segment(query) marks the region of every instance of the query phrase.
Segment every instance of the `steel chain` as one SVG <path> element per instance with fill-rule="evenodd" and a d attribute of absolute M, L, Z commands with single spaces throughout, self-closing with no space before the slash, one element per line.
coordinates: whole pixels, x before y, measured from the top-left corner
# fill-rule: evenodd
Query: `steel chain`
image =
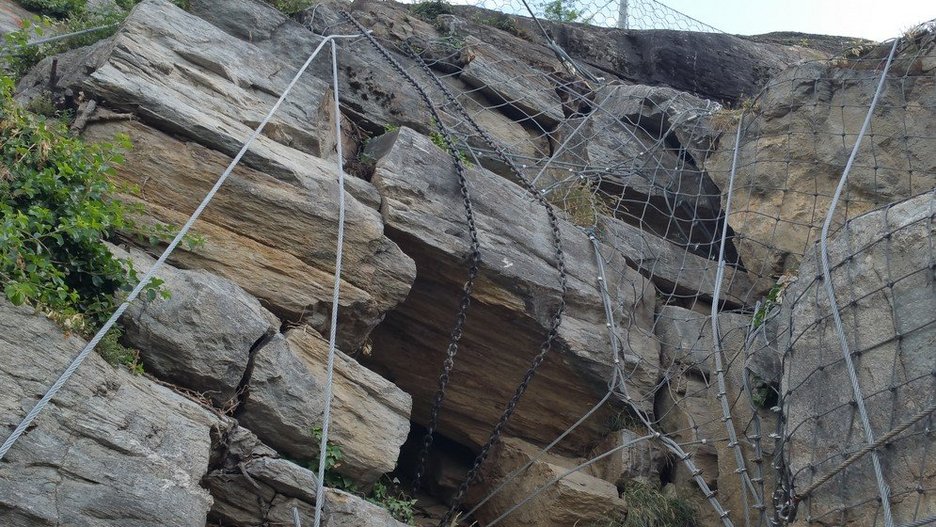
<path fill-rule="evenodd" d="M 446 97 L 487 143 L 524 183 L 527 190 L 545 208 L 553 234 L 557 269 L 561 294 L 559 303 L 553 316 L 546 336 L 540 348 L 485 444 L 481 448 L 473 464 L 452 500 L 448 511 L 439 524 L 443 526 L 450 522 L 465 493 L 479 473 L 481 467 L 512 416 L 519 402 L 556 339 L 566 305 L 565 300 L 568 290 L 564 255 L 561 243 L 561 233 L 558 219 L 551 205 L 532 183 L 528 181 L 505 152 L 477 123 L 461 106 L 446 88 L 417 56 L 417 61 L 442 90 Z M 459 154 L 447 133 L 428 95 L 415 79 L 392 57 L 389 52 L 346 11 L 341 13 L 371 44 L 417 91 L 426 103 L 435 118 L 458 169 L 463 169 L 460 163 Z M 454 362 L 454 356 L 447 356 L 440 379 L 440 391 L 436 397 L 441 405 L 451 366 Z M 425 467 L 425 457 L 432 442 L 431 434 L 427 434 L 420 462 L 419 478 Z M 433 413 L 437 418 L 438 408 L 434 399 Z"/>
<path fill-rule="evenodd" d="M 545 359 L 557 335 L 566 305 L 567 283 L 564 254 L 561 241 L 561 233 L 558 219 L 552 206 L 541 192 L 524 175 L 500 146 L 477 123 L 457 100 L 448 88 L 438 78 L 415 51 L 404 41 L 404 49 L 420 66 L 423 71 L 443 93 L 451 106 L 464 118 L 498 156 L 503 161 L 507 164 L 518 179 L 523 182 L 527 191 L 545 208 L 553 234 L 557 269 L 561 293 L 559 304 L 551 321 L 547 335 L 521 382 L 510 400 L 488 439 L 481 449 L 466 477 L 452 498 L 449 510 L 440 522 L 440 527 L 447 527 L 467 490 L 477 476 L 490 451 L 497 442 L 539 367 Z"/>
<path fill-rule="evenodd" d="M 346 11 L 340 12 L 414 88 L 423 100 L 431 114 L 437 128 L 454 163 L 464 207 L 470 242 L 469 267 L 468 277 L 462 288 L 462 296 L 446 352 L 446 356 L 438 382 L 438 387 L 433 399 L 428 426 L 420 453 L 413 484 L 414 492 L 419 489 L 433 441 L 433 435 L 437 426 L 439 413 L 452 372 L 468 311 L 474 282 L 478 274 L 481 257 L 480 247 L 471 199 L 467 183 L 465 167 L 458 150 L 429 96 L 418 82 L 408 74 L 402 66 Z"/>

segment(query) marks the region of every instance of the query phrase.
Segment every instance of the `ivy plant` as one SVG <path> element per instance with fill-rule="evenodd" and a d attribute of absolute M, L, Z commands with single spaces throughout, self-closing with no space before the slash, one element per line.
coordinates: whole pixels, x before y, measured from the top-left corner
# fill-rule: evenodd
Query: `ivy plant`
<path fill-rule="evenodd" d="M 116 188 L 110 179 L 123 159 L 122 152 L 131 147 L 127 136 L 117 137 L 113 143 L 88 144 L 70 135 L 64 122 L 33 114 L 19 106 L 13 99 L 13 80 L 0 76 L 0 285 L 6 298 L 15 305 L 29 304 L 51 313 L 61 320 L 81 319 L 87 322 L 75 328 L 84 334 L 104 322 L 116 306 L 119 294 L 137 283 L 136 274 L 129 262 L 115 258 L 104 243 L 119 230 L 138 232 L 130 216 L 142 210 L 112 198 Z M 159 280 L 148 283 L 146 294 L 150 299 L 165 293 Z"/>

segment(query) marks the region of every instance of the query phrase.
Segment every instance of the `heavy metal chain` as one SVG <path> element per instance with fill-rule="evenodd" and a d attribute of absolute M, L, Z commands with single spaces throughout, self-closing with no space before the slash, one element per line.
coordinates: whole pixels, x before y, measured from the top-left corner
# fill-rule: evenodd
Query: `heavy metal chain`
<path fill-rule="evenodd" d="M 340 12 L 413 87 L 423 100 L 431 114 L 437 128 L 454 163 L 466 217 L 470 243 L 468 277 L 462 288 L 462 295 L 439 378 L 437 390 L 433 397 L 429 421 L 421 450 L 413 484 L 414 492 L 419 489 L 433 441 L 433 435 L 438 423 L 438 417 L 454 365 L 459 343 L 463 335 L 463 328 L 466 320 L 475 279 L 479 273 L 481 254 L 474 214 L 466 177 L 466 170 L 458 150 L 429 96 L 420 84 L 406 72 L 404 68 L 346 11 Z"/>
<path fill-rule="evenodd" d="M 542 344 L 539 352 L 532 362 L 489 437 L 481 449 L 465 479 L 459 487 L 452 499 L 449 510 L 440 522 L 440 527 L 447 527 L 459 506 L 464 494 L 477 477 L 481 467 L 512 416 L 519 402 L 556 339 L 566 305 L 567 280 L 559 221 L 552 206 L 541 192 L 525 176 L 501 147 L 468 113 L 448 88 L 443 84 L 420 56 L 405 43 L 404 48 L 445 96 L 449 103 L 472 127 L 524 185 L 526 190 L 545 208 L 553 235 L 555 255 L 561 293 L 560 302 L 551 321 L 547 335 Z"/>
<path fill-rule="evenodd" d="M 545 359 L 556 338 L 566 305 L 565 301 L 568 289 L 564 254 L 562 248 L 559 221 L 552 206 L 531 182 L 527 180 L 518 168 L 500 147 L 461 106 L 450 92 L 432 73 L 421 59 L 417 61 L 442 90 L 446 97 L 479 134 L 485 141 L 524 183 L 526 188 L 531 194 L 545 209 L 553 233 L 556 263 L 561 294 L 559 303 L 550 323 L 547 335 L 540 348 L 485 444 L 482 447 L 472 466 L 452 500 L 449 510 L 439 523 L 443 526 L 450 522 L 467 490 L 477 476 L 481 467 L 506 426 L 539 367 Z M 372 45 L 417 91 L 423 99 L 441 127 L 441 122 L 426 92 L 413 77 L 408 74 L 404 69 L 380 43 L 373 37 L 345 10 L 342 14 Z M 443 134 L 450 153 L 459 168 L 459 155 L 447 134 Z M 448 378 L 440 378 L 441 395 L 437 394 L 439 402 L 444 398 L 444 383 Z M 428 452 L 427 446 L 432 446 L 430 437 L 424 443 L 424 454 Z M 422 459 L 420 463 L 420 478 L 426 460 Z M 443 368 L 448 367 L 448 360 Z"/>

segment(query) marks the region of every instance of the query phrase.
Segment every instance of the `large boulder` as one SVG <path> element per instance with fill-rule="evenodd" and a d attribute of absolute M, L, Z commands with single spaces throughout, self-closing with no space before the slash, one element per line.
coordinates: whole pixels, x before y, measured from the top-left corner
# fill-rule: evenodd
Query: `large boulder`
<path fill-rule="evenodd" d="M 801 60 L 826 56 L 821 52 L 803 47 L 766 42 L 724 33 L 670 30 L 628 30 L 575 23 L 563 23 L 540 20 L 555 41 L 573 58 L 600 76 L 613 76 L 629 82 L 655 86 L 666 86 L 724 103 L 731 103 L 755 94 L 778 71 Z M 456 13 L 463 18 L 489 25 L 498 25 L 511 31 L 499 31 L 503 36 L 520 35 L 534 47 L 550 53 L 546 47 L 546 40 L 536 24 L 527 16 L 512 16 L 467 5 L 455 7 Z M 494 42 L 492 37 L 485 35 L 487 41 Z"/>
<path fill-rule="evenodd" d="M 192 229 L 205 240 L 199 245 L 182 244 L 172 255 L 172 262 L 183 267 L 209 270 L 236 283 L 283 319 L 292 322 L 306 321 L 322 333 L 328 330 L 337 235 L 337 185 L 332 177 L 335 168 L 314 157 L 305 156 L 303 178 L 294 185 L 248 167 L 237 167 Z M 182 225 L 230 161 L 228 157 L 194 142 L 183 142 L 135 121 L 91 123 L 84 136 L 92 140 L 107 140 L 118 133 L 128 134 L 135 147 L 126 154 L 126 163 L 117 169 L 118 180 L 139 188 L 139 193 L 124 198 L 142 204 L 146 212 L 140 223 L 153 226 Z M 405 298 L 416 271 L 411 260 L 384 234 L 379 212 L 346 195 L 346 223 L 338 331 L 341 347 L 355 351 L 365 340 L 370 329 L 381 321 L 385 312 Z M 373 190 L 368 182 L 347 178 Z"/>
<path fill-rule="evenodd" d="M 583 460 L 550 454 L 540 455 L 539 449 L 520 440 L 511 438 L 500 442 L 492 452 L 491 459 L 483 476 L 492 489 L 502 486 L 475 514 L 485 525 L 536 493 L 538 494 L 497 523 L 508 527 L 563 527 L 575 525 L 604 525 L 613 518 L 623 516 L 626 510 L 626 503 L 619 496 L 617 487 L 612 483 L 590 475 L 583 470 L 571 471 Z M 486 493 L 479 492 L 476 499 L 480 500 Z M 520 470 L 529 464 L 528 469 Z M 521 471 L 513 478 L 516 471 Z"/>
<path fill-rule="evenodd" d="M 253 354 L 247 394 L 242 408 L 237 416 L 243 425 L 258 435 L 264 442 L 295 459 L 307 460 L 317 455 L 319 441 L 314 437 L 313 429 L 321 427 L 325 402 L 326 367 L 329 343 L 310 327 L 299 327 L 277 336 Z M 412 403 L 410 396 L 390 382 L 364 367 L 340 351 L 336 349 L 331 416 L 330 440 L 342 450 L 343 458 L 337 470 L 363 484 L 369 484 L 395 468 L 400 449 L 409 431 L 409 420 Z"/>
<path fill-rule="evenodd" d="M 870 526 L 881 516 L 878 489 L 870 455 L 854 459 L 846 471 L 840 466 L 867 444 L 831 312 L 838 309 L 872 431 L 877 439 L 933 405 L 933 376 L 936 366 L 933 344 L 936 336 L 936 290 L 933 278 L 936 194 L 932 191 L 853 219 L 829 240 L 829 262 L 837 306 L 831 306 L 823 283 L 818 245 L 808 252 L 800 268 L 798 279 L 784 295 L 782 320 L 785 324 L 782 390 L 785 420 L 784 453 L 797 490 L 802 491 L 823 476 L 834 475 L 800 504 L 799 518 L 808 518 L 816 524 Z M 894 524 L 902 524 L 936 514 L 936 500 L 926 490 L 936 485 L 936 466 L 931 462 L 934 445 L 931 415 L 876 449 L 890 493 Z"/>
<path fill-rule="evenodd" d="M 165 387 L 106 363 L 99 355 L 92 353 L 0 463 L 0 524 L 12 527 L 68 525 L 77 527 L 174 526 L 203 527 L 212 499 L 200 480 L 208 470 L 212 429 L 223 427 L 216 415 Z M 75 336 L 65 336 L 53 322 L 25 307 L 16 308 L 0 300 L 0 344 L 5 352 L 0 373 L 0 421 L 4 439 L 86 343 Z"/>
<path fill-rule="evenodd" d="M 734 241 L 751 273 L 767 277 L 795 270 L 802 257 L 818 236 L 833 194 L 850 155 L 882 72 L 877 68 L 890 48 L 889 44 L 867 56 L 823 62 L 810 62 L 791 67 L 772 80 L 747 113 L 742 132 L 732 200 L 731 224 L 739 234 Z M 936 92 L 933 88 L 933 69 L 936 64 L 936 49 L 932 45 L 916 51 L 910 42 L 906 51 L 897 55 L 876 107 L 873 120 L 855 159 L 833 224 L 838 227 L 844 220 L 896 200 L 907 198 L 936 186 L 936 162 L 932 138 L 936 133 Z M 735 142 L 733 133 L 728 133 L 705 167 L 720 188 L 727 189 Z"/>
<path fill-rule="evenodd" d="M 121 319 L 127 343 L 141 350 L 141 358 L 146 369 L 160 378 L 204 394 L 218 407 L 234 408 L 254 347 L 279 332 L 280 321 L 261 306 L 257 300 L 226 279 L 201 271 L 185 271 L 164 264 L 155 276 L 164 282 L 162 286 L 169 294 L 169 298 L 141 299 L 131 305 Z M 148 271 L 155 261 L 140 250 L 130 249 L 128 253 L 115 247 L 115 256 L 131 260 L 139 276 Z"/>
<path fill-rule="evenodd" d="M 440 433 L 473 447 L 483 443 L 543 342 L 560 295 L 552 232 L 543 208 L 517 185 L 474 166 L 468 170 L 468 185 L 473 198 L 482 262 L 453 375 L 440 418 Z M 417 261 L 418 278 L 407 300 L 391 313 L 374 334 L 373 354 L 367 361 L 414 397 L 414 420 L 425 424 L 436 382 L 445 354 L 469 257 L 462 199 L 450 156 L 424 137 L 405 128 L 370 143 L 368 151 L 377 161 L 374 182 L 384 198 L 382 210 L 389 234 Z M 548 443 L 597 402 L 606 391 L 612 363 L 606 318 L 598 290 L 598 273 L 594 248 L 586 235 L 569 222 L 559 220 L 569 289 L 565 314 L 554 347 L 520 405 L 510 427 L 512 433 L 536 443 Z M 645 410 L 652 411 L 652 394 L 658 378 L 659 345 L 650 337 L 656 289 L 608 249 L 607 285 L 624 348 L 621 359 L 632 374 L 627 381 L 634 397 Z M 576 430 L 567 446 L 594 439 L 604 432 L 600 417 Z"/>
<path fill-rule="evenodd" d="M 311 522 L 314 517 L 314 507 L 318 485 L 315 473 L 280 457 L 244 428 L 235 428 L 220 438 L 220 457 L 214 461 L 214 468 L 204 479 L 205 484 L 211 491 L 215 500 L 208 518 L 220 525 L 232 527 L 250 527 L 258 525 L 293 525 L 293 508 L 298 509 L 301 522 Z M 323 526 L 332 527 L 400 527 L 404 525 L 394 519 L 388 511 L 357 496 L 343 491 L 326 488 L 323 509 Z"/>

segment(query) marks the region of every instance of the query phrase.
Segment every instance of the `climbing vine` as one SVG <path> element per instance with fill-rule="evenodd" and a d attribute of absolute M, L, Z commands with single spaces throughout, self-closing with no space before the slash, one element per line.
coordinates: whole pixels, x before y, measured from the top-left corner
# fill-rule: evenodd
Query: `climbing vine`
<path fill-rule="evenodd" d="M 114 143 L 88 144 L 70 135 L 64 122 L 31 113 L 13 101 L 13 80 L 0 76 L 0 249 L 0 284 L 6 299 L 16 305 L 30 304 L 48 311 L 80 333 L 86 333 L 106 319 L 115 308 L 118 294 L 136 284 L 137 277 L 130 263 L 114 257 L 103 242 L 119 230 L 139 232 L 130 217 L 137 209 L 112 198 L 116 189 L 110 178 L 123 159 L 121 152 L 131 147 L 126 136 L 117 137 Z M 151 298 L 163 293 L 159 279 L 149 283 L 146 295 Z"/>

